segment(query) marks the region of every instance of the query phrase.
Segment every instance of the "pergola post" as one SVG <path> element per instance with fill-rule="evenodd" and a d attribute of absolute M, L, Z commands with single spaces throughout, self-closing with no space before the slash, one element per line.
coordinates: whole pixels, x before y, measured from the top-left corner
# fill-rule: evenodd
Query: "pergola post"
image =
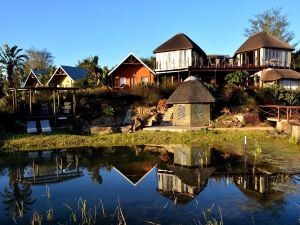
<path fill-rule="evenodd" d="M 280 121 L 280 109 L 278 105 L 277 107 L 277 114 L 278 112 L 277 119 L 279 123 Z"/>
<path fill-rule="evenodd" d="M 15 99 L 15 105 L 16 111 L 18 109 L 17 98 L 17 89 L 15 87 L 15 93 L 14 91 Z"/>
<path fill-rule="evenodd" d="M 16 112 L 15 105 L 15 97 L 14 90 L 11 90 L 12 97 L 13 111 Z"/>
<path fill-rule="evenodd" d="M 58 109 L 60 106 L 60 97 L 58 89 L 57 91 L 57 99 Z"/>
<path fill-rule="evenodd" d="M 32 114 L 32 91 L 30 88 L 29 93 L 29 113 L 31 117 Z"/>
<path fill-rule="evenodd" d="M 75 91 L 73 91 L 73 105 L 72 103 L 73 109 L 73 114 L 75 117 L 76 111 L 76 102 Z"/>
<path fill-rule="evenodd" d="M 287 106 L 286 110 L 287 116 L 287 123 L 289 123 L 289 110 Z"/>
<path fill-rule="evenodd" d="M 53 115 L 56 116 L 56 103 L 55 90 L 53 90 Z"/>

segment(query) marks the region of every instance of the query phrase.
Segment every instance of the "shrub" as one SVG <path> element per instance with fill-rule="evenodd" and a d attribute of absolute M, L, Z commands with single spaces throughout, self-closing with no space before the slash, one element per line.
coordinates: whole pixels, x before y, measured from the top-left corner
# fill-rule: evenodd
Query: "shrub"
<path fill-rule="evenodd" d="M 225 77 L 225 81 L 226 79 L 228 85 L 239 87 L 247 87 L 250 77 L 249 73 L 246 71 L 237 71 L 226 75 Z"/>

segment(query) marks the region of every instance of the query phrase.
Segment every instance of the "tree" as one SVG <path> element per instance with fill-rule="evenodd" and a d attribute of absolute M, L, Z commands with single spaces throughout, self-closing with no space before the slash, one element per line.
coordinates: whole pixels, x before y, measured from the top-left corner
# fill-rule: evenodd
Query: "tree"
<path fill-rule="evenodd" d="M 243 87 L 247 87 L 248 85 L 249 80 L 250 76 L 248 72 L 246 71 L 238 71 L 228 74 L 225 76 L 225 80 L 226 80 L 228 85 L 231 85 L 236 86 L 240 88 Z"/>
<path fill-rule="evenodd" d="M 296 70 L 300 70 L 300 49 L 298 50 L 297 51 L 293 53 L 293 56 L 294 66 Z"/>
<path fill-rule="evenodd" d="M 250 36 L 256 33 L 263 31 L 270 33 L 272 36 L 277 37 L 277 38 L 286 42 L 290 42 L 294 39 L 295 35 L 294 32 L 290 31 L 289 28 L 290 23 L 289 22 L 287 16 L 282 14 L 282 7 L 278 7 L 280 8 L 272 8 L 254 16 L 254 18 L 250 19 L 249 18 L 250 28 L 245 28 L 245 36 L 249 37 Z"/>
<path fill-rule="evenodd" d="M 32 48 L 26 51 L 26 55 L 28 56 L 28 60 L 24 62 L 25 66 L 25 71 L 26 75 L 28 75 L 30 71 L 30 69 L 47 70 L 49 70 L 53 65 L 53 60 L 54 58 L 52 54 L 46 49 L 40 50 L 34 49 L 36 48 Z"/>
<path fill-rule="evenodd" d="M 84 79 L 83 84 L 85 84 L 85 86 L 93 86 L 98 85 L 102 83 L 102 78 L 103 72 L 99 64 L 99 57 L 97 56 L 90 56 L 78 62 L 77 66 L 79 67 L 87 70 L 87 77 Z"/>
<path fill-rule="evenodd" d="M 6 73 L 7 78 L 11 87 L 17 87 L 20 85 L 20 81 L 25 78 L 24 73 L 24 60 L 28 59 L 29 58 L 25 55 L 20 53 L 24 50 L 23 49 L 19 49 L 16 45 L 11 48 L 6 44 L 1 48 L 0 49 L 0 63 L 5 67 Z"/>
<path fill-rule="evenodd" d="M 153 56 L 146 58 L 141 58 L 141 62 L 142 61 L 149 67 L 153 70 L 155 69 L 156 58 Z"/>

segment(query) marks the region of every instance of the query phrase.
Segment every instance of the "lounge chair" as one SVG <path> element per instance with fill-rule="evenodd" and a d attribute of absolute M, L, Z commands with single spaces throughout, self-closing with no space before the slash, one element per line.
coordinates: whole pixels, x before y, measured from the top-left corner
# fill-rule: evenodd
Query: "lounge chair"
<path fill-rule="evenodd" d="M 36 121 L 27 121 L 27 133 L 31 134 L 36 133 L 37 133 Z"/>
<path fill-rule="evenodd" d="M 41 120 L 40 122 L 41 128 L 43 133 L 51 133 L 52 131 L 51 126 L 50 128 L 49 120 Z"/>

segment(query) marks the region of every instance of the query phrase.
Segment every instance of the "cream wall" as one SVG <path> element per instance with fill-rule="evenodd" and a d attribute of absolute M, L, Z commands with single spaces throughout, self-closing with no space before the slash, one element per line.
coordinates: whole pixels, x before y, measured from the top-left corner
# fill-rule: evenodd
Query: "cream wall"
<path fill-rule="evenodd" d="M 60 87 L 73 87 L 74 83 L 75 83 L 73 79 L 72 79 L 68 76 L 67 76 L 62 80 L 58 83 L 59 88 Z"/>
<path fill-rule="evenodd" d="M 191 66 L 195 67 L 199 67 L 204 64 L 204 60 L 203 56 L 200 56 L 199 53 L 192 51 L 192 49 L 187 49 L 189 50 L 182 50 L 172 51 L 168 52 L 156 53 L 156 71 L 166 70 L 183 69 L 187 68 Z"/>

